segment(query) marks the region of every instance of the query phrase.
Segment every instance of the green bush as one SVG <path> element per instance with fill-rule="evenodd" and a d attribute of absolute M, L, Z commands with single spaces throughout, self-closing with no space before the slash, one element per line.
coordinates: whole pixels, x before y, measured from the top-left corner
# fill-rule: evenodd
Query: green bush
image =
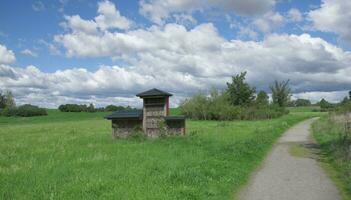
<path fill-rule="evenodd" d="M 13 107 L 7 107 L 3 109 L 2 108 L 1 115 L 8 117 L 12 116 L 16 116 L 16 114 L 17 108 Z"/>
<path fill-rule="evenodd" d="M 19 106 L 16 111 L 16 116 L 26 117 L 37 116 L 47 115 L 47 113 L 46 109 L 42 108 L 37 107 L 39 106 L 35 106 L 28 104 L 24 104 L 26 105 Z"/>
<path fill-rule="evenodd" d="M 208 96 L 206 93 L 201 92 L 197 93 L 191 97 L 182 102 L 180 106 L 181 112 L 183 114 L 190 118 L 200 120 L 246 120 L 267 119 L 276 118 L 288 113 L 289 111 L 283 107 L 281 107 L 274 105 L 261 105 L 235 106 L 231 105 L 228 99 L 228 93 L 224 92 L 214 89 L 213 88 Z"/>
<path fill-rule="evenodd" d="M 14 116 L 27 117 L 38 116 L 47 115 L 47 113 L 46 109 L 42 108 L 37 107 L 39 106 L 35 106 L 28 104 L 23 105 L 18 107 L 7 107 L 2 110 L 2 115 L 7 117 Z"/>

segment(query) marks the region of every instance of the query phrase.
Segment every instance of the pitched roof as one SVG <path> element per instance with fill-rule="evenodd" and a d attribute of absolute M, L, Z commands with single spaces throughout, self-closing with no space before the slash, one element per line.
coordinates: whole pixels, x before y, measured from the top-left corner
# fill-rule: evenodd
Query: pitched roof
<path fill-rule="evenodd" d="M 141 98 L 147 97 L 160 96 L 171 96 L 173 95 L 169 93 L 155 88 L 152 89 L 144 92 L 142 92 L 136 95 L 137 96 Z"/>
<path fill-rule="evenodd" d="M 134 118 L 138 119 L 142 119 L 143 114 L 142 110 L 134 110 L 130 111 L 118 111 L 114 112 L 104 118 L 108 119 L 130 119 Z"/>

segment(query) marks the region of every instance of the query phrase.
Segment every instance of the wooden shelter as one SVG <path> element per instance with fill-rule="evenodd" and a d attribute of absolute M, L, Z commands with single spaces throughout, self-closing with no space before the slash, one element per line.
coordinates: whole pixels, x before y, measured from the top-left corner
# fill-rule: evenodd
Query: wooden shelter
<path fill-rule="evenodd" d="M 115 112 L 105 118 L 112 120 L 112 133 L 113 137 L 122 138 L 126 138 L 134 131 L 136 127 L 141 126 L 144 133 L 149 137 L 157 137 L 164 133 L 168 135 L 173 134 L 185 134 L 185 116 L 169 116 L 169 97 L 173 95 L 171 94 L 155 88 L 135 95 L 139 97 L 143 100 L 143 109 L 141 110 L 133 111 Z"/>

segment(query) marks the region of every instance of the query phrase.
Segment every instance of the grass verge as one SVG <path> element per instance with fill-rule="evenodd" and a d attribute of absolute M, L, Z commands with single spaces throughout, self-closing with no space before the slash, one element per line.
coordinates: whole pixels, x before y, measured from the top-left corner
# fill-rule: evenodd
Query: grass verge
<path fill-rule="evenodd" d="M 328 116 L 324 116 L 319 120 L 315 122 L 312 126 L 313 135 L 316 140 L 319 144 L 322 152 L 321 157 L 322 165 L 328 173 L 340 190 L 343 200 L 351 200 L 351 165 L 350 152 L 350 144 L 345 143 L 341 142 L 340 137 L 341 129 L 340 124 L 336 123 L 331 120 L 329 120 Z"/>

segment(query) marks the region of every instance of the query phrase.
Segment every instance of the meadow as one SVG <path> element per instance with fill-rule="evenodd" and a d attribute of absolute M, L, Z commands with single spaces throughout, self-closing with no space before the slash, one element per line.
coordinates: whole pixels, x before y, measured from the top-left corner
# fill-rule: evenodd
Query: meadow
<path fill-rule="evenodd" d="M 300 121 L 315 116 L 320 116 L 320 112 L 311 112 L 307 110 L 296 112 L 291 109 L 290 114 L 271 120 L 245 121 L 198 121 L 186 120 L 187 135 L 156 139 L 141 139 L 135 138 L 124 140 L 111 140 L 111 122 L 102 118 L 108 113 L 63 113 L 56 110 L 48 110 L 48 116 L 25 118 L 7 117 L 0 117 L 0 199 L 176 199 L 232 199 L 241 186 L 246 183 L 250 175 L 259 165 L 276 140 L 286 129 Z M 180 110 L 172 110 L 174 114 Z"/>

